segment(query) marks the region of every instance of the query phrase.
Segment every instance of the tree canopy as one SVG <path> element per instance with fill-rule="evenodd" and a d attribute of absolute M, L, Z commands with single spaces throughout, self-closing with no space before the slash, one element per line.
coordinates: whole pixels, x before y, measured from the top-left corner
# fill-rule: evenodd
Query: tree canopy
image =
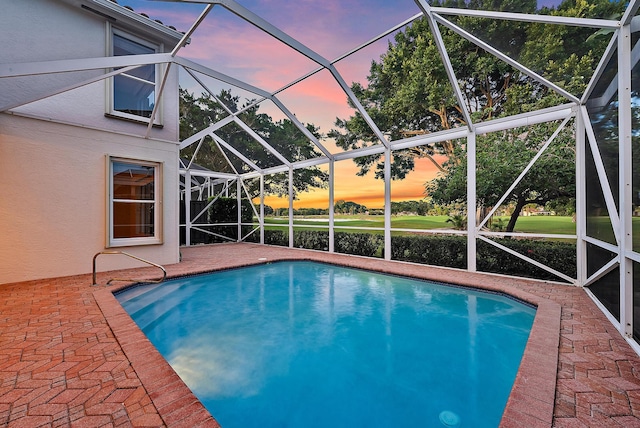
<path fill-rule="evenodd" d="M 277 152 L 291 162 L 317 157 L 318 153 L 312 142 L 289 120 L 274 121 L 269 115 L 259 112 L 259 106 L 253 106 L 238 115 L 240 119 Z M 227 117 L 229 113 L 220 103 L 224 104 L 229 111 L 235 113 L 245 108 L 251 101 L 241 104 L 238 96 L 233 96 L 230 90 L 224 90 L 215 98 L 206 93 L 196 96 L 181 87 L 180 92 L 180 139 L 183 140 Z M 214 132 L 219 138 L 233 147 L 250 161 L 260 168 L 266 168 L 282 164 L 278 158 L 236 123 L 232 122 Z M 217 143 L 208 135 L 196 154 L 195 162 L 202 167 L 219 172 L 238 173 L 248 172 L 252 168 L 244 161 L 227 149 L 224 154 Z M 316 167 L 294 170 L 293 188 L 295 194 L 315 188 L 325 188 L 328 180 L 327 173 Z M 265 194 L 288 195 L 287 174 L 272 174 L 265 177 Z M 181 156 L 191 158 L 198 146 L 197 142 L 182 150 Z M 310 123 L 305 127 L 319 139 L 319 129 Z"/>
<path fill-rule="evenodd" d="M 366 85 L 357 82 L 352 85 L 352 89 L 374 121 L 388 138 L 395 140 L 412 135 L 434 132 L 468 125 L 462 110 L 467 110 L 473 123 L 535 110 L 565 102 L 562 96 L 442 25 L 438 25 L 465 104 L 459 104 L 449 81 L 427 18 L 417 20 L 396 35 L 379 61 L 372 62 Z M 448 18 L 455 24 L 574 95 L 582 94 L 608 42 L 608 36 L 587 28 L 457 16 Z M 479 203 L 490 205 L 497 200 L 519 174 L 541 144 L 542 135 L 550 136 L 549 123 L 522 129 L 516 129 L 479 137 L 477 141 L 477 191 Z M 543 203 L 556 198 L 568 198 L 567 193 L 575 192 L 575 169 L 574 138 L 564 132 L 527 176 L 505 202 L 515 202 L 518 208 L 523 201 Z M 392 178 L 401 179 L 414 169 L 416 157 L 428 157 L 436 164 L 432 156 L 437 153 L 446 155 L 446 163 L 438 166 L 441 172 L 439 178 L 426 186 L 426 192 L 440 203 L 460 201 L 466 197 L 466 148 L 459 141 L 446 141 L 433 146 L 422 146 L 392 153 Z M 479 0 L 469 2 L 459 1 L 431 2 L 436 5 L 489 10 L 528 12 L 577 17 L 611 17 L 624 11 L 624 2 L 604 0 L 565 0 L 555 9 L 537 9 L 536 0 L 513 0 L 502 2 Z M 360 114 L 356 114 L 346 119 L 337 119 L 330 135 L 342 149 L 348 150 L 379 143 Z M 384 161 L 382 155 L 355 158 L 361 176 L 374 169 L 378 178 L 382 178 Z M 518 213 L 508 225 L 511 232 Z"/>
<path fill-rule="evenodd" d="M 477 151 L 476 188 L 477 202 L 479 206 L 489 207 L 496 204 L 537 153 L 553 132 L 558 123 L 551 123 L 527 128 L 522 128 L 480 136 L 476 138 Z M 516 204 L 505 230 L 509 232 L 513 231 L 518 217 L 523 207 L 529 204 L 543 205 L 551 201 L 563 202 L 572 201 L 575 196 L 575 146 L 572 128 L 565 128 L 539 157 L 526 174 L 510 192 L 505 200 Z M 452 201 L 464 201 L 466 197 L 466 188 L 467 158 L 461 154 L 461 161 L 453 165 L 448 165 L 447 172 L 426 185 L 427 191 L 431 196 L 433 201 L 439 203 L 448 203 Z"/>

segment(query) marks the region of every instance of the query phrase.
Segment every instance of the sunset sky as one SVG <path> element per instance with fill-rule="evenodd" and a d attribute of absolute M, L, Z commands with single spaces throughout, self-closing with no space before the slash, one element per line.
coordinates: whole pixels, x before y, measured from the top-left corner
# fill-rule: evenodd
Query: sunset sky
<path fill-rule="evenodd" d="M 420 12 L 413 0 L 296 0 L 240 0 L 240 4 L 283 31 L 328 60 L 332 60 Z M 214 8 L 191 38 L 191 44 L 179 51 L 179 56 L 187 58 L 270 92 L 276 91 L 296 79 L 317 68 L 317 64 L 231 13 L 219 5 Z M 278 94 L 278 98 L 304 123 L 312 123 L 320 127 L 321 134 L 330 131 L 337 117 L 345 119 L 353 114 L 346 101 L 346 95 L 326 70 Z M 372 208 L 383 207 L 384 187 L 381 180 L 375 180 L 372 174 L 366 177 L 355 177 L 357 169 L 351 159 L 336 163 L 336 177 L 335 200 L 350 200 Z M 187 31 L 205 8 L 205 4 L 143 0 L 117 0 L 120 5 L 132 7 L 136 11 L 175 27 L 180 31 Z M 386 50 L 392 35 L 337 63 L 336 67 L 347 83 L 360 82 L 364 84 L 372 61 L 377 61 Z M 428 160 L 419 160 L 414 171 L 404 180 L 392 182 L 392 200 L 422 200 L 425 182 L 435 177 L 437 171 Z M 312 194 L 304 194 L 293 206 L 326 208 L 328 204 L 328 191 L 321 190 Z M 204 90 L 184 72 L 180 84 L 197 95 Z M 270 102 L 260 106 L 262 111 L 279 120 L 285 117 Z M 203 77 L 205 83 L 214 94 L 231 86 Z M 266 202 L 273 207 L 288 206 L 288 200 L 271 198 Z M 255 99 L 255 95 L 233 87 L 232 92 L 244 99 Z M 328 149 L 333 153 L 341 151 L 327 140 Z"/>

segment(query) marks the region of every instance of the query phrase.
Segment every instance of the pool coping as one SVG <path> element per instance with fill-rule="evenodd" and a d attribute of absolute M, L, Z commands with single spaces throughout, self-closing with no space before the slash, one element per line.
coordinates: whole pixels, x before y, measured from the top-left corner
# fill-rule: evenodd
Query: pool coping
<path fill-rule="evenodd" d="M 380 260 L 348 255 L 284 248 L 279 248 L 290 252 L 282 255 L 273 252 L 267 257 L 251 261 L 239 260 L 220 266 L 211 266 L 176 275 L 171 274 L 168 278 L 173 278 L 278 261 L 295 260 L 316 261 L 419 279 L 436 281 L 504 294 L 536 306 L 536 313 L 521 363 L 502 417 L 500 426 L 552 427 L 553 420 L 560 339 L 561 305 L 555 302 L 508 285 L 505 283 L 555 283 L 547 281 L 537 281 L 483 273 L 467 272 L 405 262 Z M 134 285 L 130 283 L 97 290 L 92 293 L 113 333 L 167 426 L 192 426 L 196 424 L 219 426 L 215 419 L 207 410 L 121 306 L 113 294 Z M 455 280 L 451 280 L 448 271 L 455 272 Z M 486 281 L 492 277 L 495 281 Z"/>

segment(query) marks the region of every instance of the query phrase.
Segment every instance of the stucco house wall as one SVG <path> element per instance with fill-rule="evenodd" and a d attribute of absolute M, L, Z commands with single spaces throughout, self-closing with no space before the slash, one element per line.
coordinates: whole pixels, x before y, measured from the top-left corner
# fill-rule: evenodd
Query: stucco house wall
<path fill-rule="evenodd" d="M 91 272 L 93 255 L 108 247 L 108 155 L 160 163 L 162 172 L 161 226 L 162 244 L 116 248 L 161 264 L 179 262 L 178 215 L 178 70 L 172 69 L 162 99 L 162 127 L 155 127 L 146 139 L 147 125 L 106 117 L 108 82 L 102 80 L 83 87 L 0 113 L 0 284 L 21 281 Z M 29 0 L 4 2 L 0 22 L 2 41 L 0 63 L 14 63 L 104 57 L 111 26 L 118 24 L 122 29 L 161 44 L 165 51 L 172 49 L 171 38 L 161 34 L 154 40 L 158 24 L 149 20 L 149 28 L 142 34 L 132 32 L 146 25 L 127 27 L 127 11 L 114 22 L 80 7 L 83 2 L 74 0 Z M 20 101 L 16 98 L 29 99 L 53 88 L 62 88 L 104 70 L 0 79 L 0 105 Z M 98 259 L 98 270 L 108 270 L 141 265 L 123 256 L 105 256 Z"/>

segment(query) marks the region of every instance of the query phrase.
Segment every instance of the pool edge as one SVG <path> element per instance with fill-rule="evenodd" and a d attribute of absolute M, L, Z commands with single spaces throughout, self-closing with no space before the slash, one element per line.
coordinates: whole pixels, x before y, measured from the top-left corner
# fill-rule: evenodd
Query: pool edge
<path fill-rule="evenodd" d="M 169 427 L 184 428 L 204 427 L 221 428 L 218 423 L 139 328 L 129 315 L 122 307 L 115 297 L 112 289 L 100 289 L 93 293 L 95 299 L 115 337 L 137 375 L 164 423 Z M 124 285 L 117 288 L 122 289 L 128 286 Z"/>
<path fill-rule="evenodd" d="M 502 293 L 537 306 L 536 315 L 514 383 L 502 416 L 500 426 L 551 427 L 553 422 L 560 336 L 561 306 L 552 301 L 505 284 L 505 280 L 515 283 L 526 282 L 544 284 L 544 281 L 508 278 L 500 275 L 470 272 L 458 273 L 455 282 L 448 277 L 447 269 L 404 262 L 365 259 L 355 256 L 333 254 L 329 257 L 323 253 L 301 252 L 295 255 L 283 256 L 273 254 L 267 260 L 241 261 L 228 266 L 193 271 L 190 275 L 285 260 L 305 260 L 322 262 L 408 277 L 451 283 L 478 289 Z M 94 295 L 107 321 L 162 418 L 170 426 L 199 426 L 192 422 L 178 425 L 175 416 L 178 401 L 187 404 L 195 413 L 194 420 L 200 420 L 208 426 L 219 427 L 213 416 L 209 413 L 137 326 L 115 298 L 114 293 L 132 285 L 123 284 L 115 287 L 95 291 Z M 166 381 L 154 381 L 154 377 L 165 374 L 171 376 Z M 169 276 L 173 278 L 186 275 L 182 274 Z M 486 281 L 492 278 L 496 281 Z"/>

